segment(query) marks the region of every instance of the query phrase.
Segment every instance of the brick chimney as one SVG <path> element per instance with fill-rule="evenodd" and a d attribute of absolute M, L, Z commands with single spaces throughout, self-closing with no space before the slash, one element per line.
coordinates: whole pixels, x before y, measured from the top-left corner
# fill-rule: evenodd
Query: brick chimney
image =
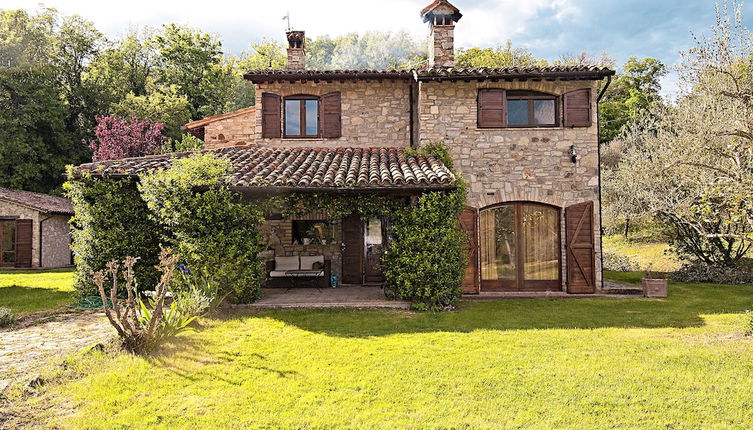
<path fill-rule="evenodd" d="M 288 60 L 287 65 L 287 70 L 305 70 L 305 31 L 291 31 L 286 32 L 286 34 L 289 45 L 287 49 L 287 56 Z"/>
<path fill-rule="evenodd" d="M 462 16 L 458 9 L 446 0 L 436 0 L 421 11 L 421 16 L 424 22 L 429 22 L 429 36 L 428 45 L 429 51 L 428 55 L 429 67 L 445 68 L 454 66 L 454 30 L 455 24 Z"/>

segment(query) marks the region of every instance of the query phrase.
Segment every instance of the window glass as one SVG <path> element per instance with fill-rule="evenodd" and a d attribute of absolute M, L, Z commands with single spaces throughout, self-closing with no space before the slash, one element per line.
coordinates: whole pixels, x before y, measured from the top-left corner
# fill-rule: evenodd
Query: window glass
<path fill-rule="evenodd" d="M 300 112 L 301 100 L 285 100 L 285 135 L 301 135 Z"/>
<path fill-rule="evenodd" d="M 534 106 L 534 124 L 549 125 L 555 124 L 555 104 L 554 100 L 533 100 Z"/>
<path fill-rule="evenodd" d="M 382 229 L 382 223 L 380 219 L 376 218 L 370 218 L 366 224 L 366 245 L 381 245 L 383 240 Z"/>
<path fill-rule="evenodd" d="M 306 135 L 318 135 L 318 100 L 305 100 L 305 107 L 306 111 L 305 116 L 305 127 Z"/>
<path fill-rule="evenodd" d="M 508 125 L 524 125 L 528 124 L 528 100 L 508 100 L 507 105 L 507 121 Z"/>
<path fill-rule="evenodd" d="M 559 260 L 560 256 L 559 241 L 559 213 L 556 209 L 546 206 L 531 204 L 523 204 L 523 236 L 525 241 L 524 268 L 524 280 L 557 280 L 559 276 Z"/>

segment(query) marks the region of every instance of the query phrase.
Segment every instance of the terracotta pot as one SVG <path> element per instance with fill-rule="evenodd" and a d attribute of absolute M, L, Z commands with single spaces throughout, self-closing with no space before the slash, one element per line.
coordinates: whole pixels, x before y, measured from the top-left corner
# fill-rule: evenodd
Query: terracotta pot
<path fill-rule="evenodd" d="M 658 279 L 642 278 L 642 284 L 644 295 L 644 297 L 651 297 L 660 298 L 667 297 L 668 293 L 668 283 L 667 279 Z"/>

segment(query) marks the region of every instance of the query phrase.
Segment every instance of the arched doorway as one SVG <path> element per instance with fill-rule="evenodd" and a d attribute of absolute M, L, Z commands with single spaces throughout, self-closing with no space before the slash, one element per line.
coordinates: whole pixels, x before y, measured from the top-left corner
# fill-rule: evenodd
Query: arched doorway
<path fill-rule="evenodd" d="M 558 207 L 532 202 L 510 202 L 479 210 L 479 232 L 481 291 L 550 291 L 561 290 L 561 264 L 560 211 Z"/>

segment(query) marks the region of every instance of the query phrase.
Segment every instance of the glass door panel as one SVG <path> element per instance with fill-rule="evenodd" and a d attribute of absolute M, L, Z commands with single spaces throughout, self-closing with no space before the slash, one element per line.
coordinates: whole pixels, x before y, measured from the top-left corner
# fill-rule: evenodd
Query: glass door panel
<path fill-rule="evenodd" d="M 560 253 L 559 234 L 559 212 L 554 208 L 546 206 L 529 204 L 523 204 L 522 211 L 522 234 L 525 239 L 524 268 L 523 278 L 525 282 L 524 289 L 536 289 L 545 287 L 545 283 L 535 281 L 558 281 L 560 277 L 559 268 Z"/>
<path fill-rule="evenodd" d="M 558 290 L 560 286 L 560 233 L 559 212 L 557 208 L 531 203 L 512 203 L 479 211 L 479 238 L 482 291 L 515 291 L 524 290 L 535 291 Z"/>
<path fill-rule="evenodd" d="M 15 220 L 2 220 L 0 223 L 0 265 L 5 266 L 13 266 L 15 262 Z"/>
<path fill-rule="evenodd" d="M 515 226 L 515 206 L 502 206 L 480 212 L 479 221 L 480 240 L 481 280 L 485 282 L 487 291 L 501 290 L 513 288 L 517 277 L 517 238 Z"/>
<path fill-rule="evenodd" d="M 365 245 L 366 249 L 365 266 L 365 282 L 382 282 L 384 278 L 382 273 L 380 260 L 384 250 L 384 232 L 382 220 L 378 218 L 370 218 L 365 223 Z"/>

